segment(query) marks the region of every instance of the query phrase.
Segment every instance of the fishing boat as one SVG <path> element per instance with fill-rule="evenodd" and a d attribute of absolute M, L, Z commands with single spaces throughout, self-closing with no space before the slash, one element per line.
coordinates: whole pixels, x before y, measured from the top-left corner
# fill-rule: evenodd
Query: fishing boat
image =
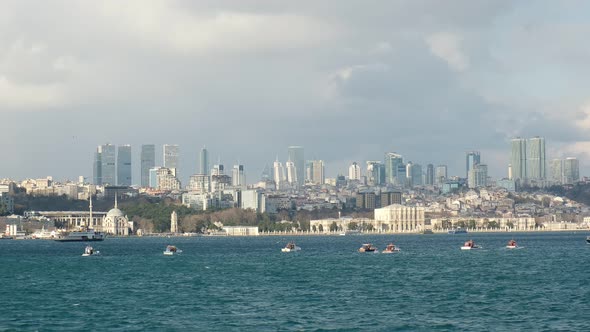
<path fill-rule="evenodd" d="M 465 242 L 463 246 L 462 245 L 461 250 L 465 250 L 480 249 L 481 247 L 476 245 L 473 240 L 468 240 L 470 241 Z"/>
<path fill-rule="evenodd" d="M 289 242 L 285 247 L 280 250 L 283 252 L 291 252 L 300 251 L 301 249 L 300 247 L 296 246 L 297 245 L 293 242 Z"/>
<path fill-rule="evenodd" d="M 98 255 L 101 253 L 99 251 L 95 251 L 93 247 L 89 246 L 86 246 L 84 253 L 81 255 L 85 257 L 87 256 Z"/>
<path fill-rule="evenodd" d="M 513 240 L 510 240 L 506 246 L 507 249 L 514 249 L 518 248 L 517 242 L 516 241 L 512 239 Z"/>
<path fill-rule="evenodd" d="M 181 252 L 183 252 L 176 247 L 171 245 L 168 245 L 163 253 L 165 255 L 173 255 Z"/>
<path fill-rule="evenodd" d="M 381 252 L 385 254 L 393 253 L 401 251 L 401 249 L 397 247 L 392 243 L 391 243 L 387 245 L 386 249 Z"/>
<path fill-rule="evenodd" d="M 376 247 L 371 244 L 363 244 L 358 250 L 358 252 L 362 253 L 369 252 L 378 253 L 377 247 Z"/>

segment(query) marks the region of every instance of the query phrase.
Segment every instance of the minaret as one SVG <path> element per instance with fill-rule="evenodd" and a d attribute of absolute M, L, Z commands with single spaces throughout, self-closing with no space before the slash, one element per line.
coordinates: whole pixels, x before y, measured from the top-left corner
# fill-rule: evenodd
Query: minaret
<path fill-rule="evenodd" d="M 117 202 L 117 195 L 115 192 L 114 210 L 115 209 L 119 208 L 118 207 Z"/>
<path fill-rule="evenodd" d="M 178 233 L 178 219 L 176 211 L 173 211 L 171 215 L 171 225 L 170 230 L 171 228 L 171 233 Z"/>

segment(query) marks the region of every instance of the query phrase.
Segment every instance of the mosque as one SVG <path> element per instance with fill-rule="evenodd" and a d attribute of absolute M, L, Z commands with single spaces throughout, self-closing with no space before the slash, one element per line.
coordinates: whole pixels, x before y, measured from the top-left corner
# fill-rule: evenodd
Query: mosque
<path fill-rule="evenodd" d="M 133 222 L 129 222 L 128 218 L 123 213 L 117 206 L 117 198 L 115 194 L 115 204 L 113 209 L 109 210 L 102 220 L 102 231 L 108 234 L 118 236 L 127 236 L 133 233 Z"/>

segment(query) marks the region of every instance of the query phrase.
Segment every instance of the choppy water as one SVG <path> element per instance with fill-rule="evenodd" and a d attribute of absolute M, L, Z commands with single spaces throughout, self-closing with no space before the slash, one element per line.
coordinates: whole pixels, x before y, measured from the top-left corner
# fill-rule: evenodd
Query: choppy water
<path fill-rule="evenodd" d="M 359 330 L 384 331 L 407 330 L 535 330 L 590 331 L 590 246 L 585 243 L 586 232 L 573 233 L 534 233 L 513 235 L 525 249 L 509 250 L 503 248 L 512 235 L 497 234 L 311 237 L 293 238 L 303 250 L 297 253 L 281 253 L 280 249 L 292 238 L 269 237 L 247 238 L 150 238 L 108 239 L 93 246 L 103 254 L 96 257 L 80 257 L 85 245 L 81 243 L 60 243 L 49 241 L 0 241 L 0 330 L 117 330 L 121 331 L 158 330 L 274 331 L 279 330 Z M 396 254 L 360 254 L 355 251 L 363 242 L 370 242 L 382 249 L 393 238 L 403 252 Z M 478 251 L 462 251 L 458 248 L 469 237 L 485 248 Z M 167 244 L 174 244 L 184 251 L 180 256 L 163 256 L 162 252 Z"/>

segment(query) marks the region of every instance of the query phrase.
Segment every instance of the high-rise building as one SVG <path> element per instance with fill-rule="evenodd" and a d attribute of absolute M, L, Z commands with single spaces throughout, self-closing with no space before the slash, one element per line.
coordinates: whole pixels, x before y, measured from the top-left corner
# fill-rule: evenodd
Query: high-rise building
<path fill-rule="evenodd" d="M 480 152 L 478 151 L 469 151 L 467 152 L 466 153 L 466 177 L 468 177 L 469 172 L 475 165 L 480 164 L 481 160 L 480 159 Z"/>
<path fill-rule="evenodd" d="M 246 184 L 244 172 L 244 166 L 242 165 L 234 165 L 232 171 L 232 186 L 237 187 L 244 187 L 245 189 Z"/>
<path fill-rule="evenodd" d="M 386 183 L 396 184 L 403 185 L 405 181 L 405 165 L 404 168 L 403 177 L 398 178 L 400 167 L 398 166 L 403 165 L 403 158 L 401 155 L 394 152 L 389 152 L 385 154 L 385 179 Z"/>
<path fill-rule="evenodd" d="M 209 167 L 208 152 L 207 150 L 204 146 L 201 150 L 200 155 L 200 163 L 199 174 L 208 175 L 209 175 Z"/>
<path fill-rule="evenodd" d="M 563 180 L 564 184 L 573 184 L 579 181 L 580 177 L 579 176 L 579 162 L 577 158 L 569 157 L 563 161 Z"/>
<path fill-rule="evenodd" d="M 117 160 L 117 185 L 124 186 L 130 186 L 132 183 L 132 152 L 131 145 L 123 145 L 118 147 Z"/>
<path fill-rule="evenodd" d="M 179 146 L 175 144 L 165 144 L 163 147 L 163 155 L 164 167 L 173 170 L 175 177 L 178 170 L 179 164 Z"/>
<path fill-rule="evenodd" d="M 448 176 L 447 171 L 447 166 L 445 165 L 438 165 L 436 168 L 435 175 L 436 179 L 436 183 L 440 185 L 441 184 L 445 182 Z"/>
<path fill-rule="evenodd" d="M 433 164 L 428 164 L 427 166 L 426 173 L 425 184 L 430 186 L 434 185 L 434 168 Z"/>
<path fill-rule="evenodd" d="M 298 185 L 298 183 L 297 170 L 294 161 L 293 163 L 290 159 L 285 163 L 287 181 L 289 185 L 294 186 Z"/>
<path fill-rule="evenodd" d="M 526 150 L 527 150 L 526 144 L 526 140 L 522 138 L 515 138 L 511 140 L 511 154 L 510 163 L 512 166 L 512 180 L 526 180 L 527 176 L 526 156 L 527 156 Z"/>
<path fill-rule="evenodd" d="M 353 162 L 349 168 L 348 172 L 349 174 L 349 180 L 355 181 L 353 180 L 359 181 L 361 178 L 361 169 L 359 165 L 355 162 Z"/>
<path fill-rule="evenodd" d="M 278 158 L 273 164 L 273 178 L 277 190 L 283 189 L 284 185 L 286 181 L 285 171 L 283 166 L 281 162 L 278 161 Z"/>
<path fill-rule="evenodd" d="M 102 154 L 100 151 L 100 146 L 94 154 L 93 173 L 93 184 L 97 185 L 101 185 L 102 183 Z"/>
<path fill-rule="evenodd" d="M 562 184 L 563 182 L 563 160 L 559 159 L 552 159 L 550 163 L 550 181 L 554 184 Z"/>
<path fill-rule="evenodd" d="M 309 170 L 310 182 L 313 184 L 321 185 L 325 183 L 324 162 L 321 160 L 314 160 L 309 162 Z"/>
<path fill-rule="evenodd" d="M 288 160 L 294 163 L 295 170 L 297 175 L 296 177 L 298 186 L 302 186 L 305 182 L 305 169 L 304 148 L 301 146 L 289 146 L 288 149 Z"/>
<path fill-rule="evenodd" d="M 179 190 L 181 188 L 181 184 L 174 173 L 173 169 L 168 168 L 164 167 L 161 167 L 156 170 L 157 185 L 157 189 L 167 191 Z"/>
<path fill-rule="evenodd" d="M 374 186 L 378 186 L 385 183 L 385 165 L 379 161 L 367 161 L 367 181 L 369 185 Z"/>
<path fill-rule="evenodd" d="M 154 167 L 149 169 L 149 176 L 148 187 L 155 189 L 158 187 L 158 172 L 161 167 Z"/>
<path fill-rule="evenodd" d="M 545 142 L 544 138 L 540 137 L 535 137 L 527 140 L 526 151 L 526 176 L 527 180 L 542 180 L 546 179 L 546 170 L 545 147 Z"/>
<path fill-rule="evenodd" d="M 419 186 L 422 185 L 422 169 L 421 165 L 412 163 L 413 162 L 408 162 L 406 165 L 406 184 L 411 187 L 415 186 Z"/>
<path fill-rule="evenodd" d="M 468 179 L 468 184 L 469 188 L 476 188 L 483 187 L 487 186 L 487 165 L 483 164 L 476 164 L 473 168 L 469 170 Z"/>
<path fill-rule="evenodd" d="M 141 151 L 141 187 L 149 187 L 149 172 L 151 168 L 155 167 L 155 145 L 151 144 L 143 144 Z"/>
<path fill-rule="evenodd" d="M 106 144 L 98 147 L 98 154 L 100 154 L 100 158 L 101 162 L 100 167 L 101 181 L 102 182 L 98 184 L 107 185 L 117 185 L 116 176 L 116 147 L 110 144 Z"/>

